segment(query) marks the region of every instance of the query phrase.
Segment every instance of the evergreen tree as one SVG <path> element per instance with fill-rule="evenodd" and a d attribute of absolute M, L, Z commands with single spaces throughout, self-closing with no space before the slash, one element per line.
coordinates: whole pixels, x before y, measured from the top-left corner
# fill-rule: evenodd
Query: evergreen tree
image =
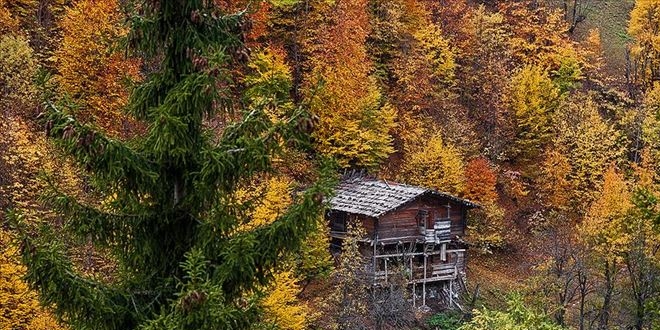
<path fill-rule="evenodd" d="M 286 119 L 272 120 L 267 111 L 289 102 L 276 95 L 232 103 L 237 89 L 231 89 L 232 68 L 246 60 L 247 52 L 241 42 L 245 28 L 244 15 L 223 13 L 208 0 L 183 1 L 132 1 L 129 6 L 138 14 L 130 19 L 132 26 L 127 45 L 155 68 L 130 97 L 128 112 L 148 127 L 144 135 L 129 142 L 123 142 L 104 136 L 91 125 L 77 122 L 70 106 L 48 103 L 43 117 L 48 135 L 87 171 L 94 199 L 81 200 L 62 192 L 52 185 L 45 199 L 63 219 L 63 232 L 46 224 L 34 231 L 17 219 L 14 224 L 20 229 L 23 260 L 27 267 L 26 279 L 40 294 L 43 302 L 54 307 L 56 314 L 76 329 L 243 329 L 255 322 L 257 310 L 248 293 L 267 284 L 283 253 L 296 249 L 309 231 L 313 229 L 322 207 L 322 202 L 334 180 L 323 161 L 315 183 L 293 198 L 293 203 L 272 222 L 247 231 L 237 229 L 252 218 L 233 197 L 239 183 L 272 170 L 271 159 L 281 152 L 282 141 L 288 141 L 287 146 L 309 150 L 308 138 L 313 122 L 301 108 L 287 107 Z M 80 274 L 67 254 L 62 238 L 69 235 L 93 243 L 113 256 L 118 268 L 111 281 L 102 281 Z M 229 117 L 218 137 L 205 125 L 210 117 L 216 122 Z"/>

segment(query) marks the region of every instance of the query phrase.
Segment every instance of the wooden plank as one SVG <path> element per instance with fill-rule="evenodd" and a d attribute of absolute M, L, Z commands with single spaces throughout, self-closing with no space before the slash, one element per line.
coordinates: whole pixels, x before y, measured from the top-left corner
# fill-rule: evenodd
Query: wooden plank
<path fill-rule="evenodd" d="M 445 275 L 447 276 L 442 276 L 427 278 L 426 280 L 422 279 L 417 279 L 412 281 L 412 283 L 417 284 L 422 283 L 426 283 L 442 281 L 447 281 L 451 280 L 456 279 L 456 276 L 452 275 Z"/>
<path fill-rule="evenodd" d="M 422 252 L 411 252 L 413 253 L 408 253 L 388 254 L 384 254 L 375 256 L 375 258 L 386 258 L 399 257 L 408 256 L 406 257 L 423 255 L 426 253 Z M 445 250 L 448 255 L 454 252 L 464 252 L 467 250 L 463 249 L 454 249 L 450 250 Z M 430 255 L 438 255 L 442 252 L 440 250 L 436 250 L 425 254 Z"/>

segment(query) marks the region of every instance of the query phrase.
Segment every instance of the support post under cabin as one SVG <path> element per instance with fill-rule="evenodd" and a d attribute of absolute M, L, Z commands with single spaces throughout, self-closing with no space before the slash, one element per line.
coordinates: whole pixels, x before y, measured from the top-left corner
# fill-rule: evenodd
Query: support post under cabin
<path fill-rule="evenodd" d="M 372 267 L 373 269 L 373 283 L 375 286 L 376 282 L 376 275 L 378 271 L 377 256 L 377 252 L 378 236 L 377 234 L 374 234 L 374 240 L 372 241 L 373 247 Z"/>
<path fill-rule="evenodd" d="M 411 256 L 410 259 L 410 282 L 412 282 L 412 293 L 413 307 L 416 307 L 416 299 L 415 284 L 414 277 L 413 258 L 415 257 Z"/>
<path fill-rule="evenodd" d="M 423 287 L 423 295 L 422 293 L 423 302 L 422 306 L 425 307 L 426 307 L 426 290 L 427 270 L 427 259 L 428 257 L 425 251 L 424 256 L 424 260 Z"/>
<path fill-rule="evenodd" d="M 453 280 L 450 280 L 449 283 L 449 308 L 452 308 L 453 302 Z"/>

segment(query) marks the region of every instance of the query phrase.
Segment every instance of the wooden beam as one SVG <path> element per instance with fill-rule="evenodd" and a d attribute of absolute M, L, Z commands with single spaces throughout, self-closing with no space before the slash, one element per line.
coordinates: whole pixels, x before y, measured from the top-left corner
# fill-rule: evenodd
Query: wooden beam
<path fill-rule="evenodd" d="M 375 257 L 377 258 L 385 258 L 398 257 L 409 256 L 430 255 L 436 255 L 441 254 L 442 251 L 438 250 L 437 251 L 433 251 L 425 253 L 423 252 L 402 253 L 394 254 L 389 254 L 379 255 Z M 463 252 L 467 251 L 464 249 L 455 249 L 453 250 L 448 250 L 444 251 L 447 253 Z"/>
<path fill-rule="evenodd" d="M 415 235 L 413 236 L 403 236 L 399 237 L 383 238 L 379 239 L 379 242 L 398 241 L 405 241 L 407 242 L 413 240 L 423 240 L 424 236 L 422 235 Z"/>
<path fill-rule="evenodd" d="M 423 279 L 415 280 L 411 283 L 408 284 L 433 283 L 431 282 L 446 281 L 451 280 L 457 278 L 453 275 L 448 275 L 446 276 L 436 277 L 432 277 L 425 280 Z"/>

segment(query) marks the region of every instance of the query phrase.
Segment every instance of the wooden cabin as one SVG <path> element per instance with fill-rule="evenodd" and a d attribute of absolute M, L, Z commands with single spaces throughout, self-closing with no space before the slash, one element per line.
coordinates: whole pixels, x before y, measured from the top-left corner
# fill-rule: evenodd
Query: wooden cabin
<path fill-rule="evenodd" d="M 327 218 L 331 231 L 331 248 L 335 253 L 339 252 L 347 230 L 347 224 L 352 221 L 359 223 L 365 228 L 367 235 L 363 241 L 362 252 L 372 261 L 368 268 L 373 274 L 374 285 L 381 285 L 387 282 L 393 271 L 404 269 L 412 288 L 414 305 L 420 297 L 422 306 L 427 306 L 427 299 L 443 298 L 450 304 L 457 294 L 456 284 L 464 284 L 466 267 L 466 246 L 462 240 L 466 227 L 466 215 L 469 209 L 479 207 L 475 203 L 436 190 L 363 177 L 354 177 L 342 181 L 338 186 L 330 203 L 331 207 L 327 214 Z"/>

